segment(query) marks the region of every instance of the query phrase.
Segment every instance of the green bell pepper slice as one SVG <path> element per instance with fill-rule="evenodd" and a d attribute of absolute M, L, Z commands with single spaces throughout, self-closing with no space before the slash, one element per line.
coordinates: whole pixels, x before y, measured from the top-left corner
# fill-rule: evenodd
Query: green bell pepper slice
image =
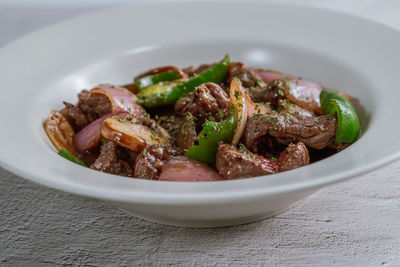
<path fill-rule="evenodd" d="M 168 71 L 152 75 L 146 76 L 137 80 L 136 85 L 139 91 L 139 92 L 150 86 L 161 82 L 172 81 L 176 80 L 180 78 L 180 74 L 173 70 Z"/>
<path fill-rule="evenodd" d="M 82 160 L 72 155 L 71 153 L 64 149 L 62 149 L 58 152 L 58 156 L 59 155 L 75 163 L 85 167 L 88 167 Z"/>
<path fill-rule="evenodd" d="M 231 143 L 237 124 L 237 109 L 235 105 L 231 105 L 229 111 L 229 115 L 227 119 L 220 122 L 216 122 L 208 121 L 203 124 L 202 130 L 196 139 L 197 143 L 193 145 L 188 149 L 184 155 L 202 162 L 210 163 L 214 163 L 216 160 L 216 155 L 218 147 L 219 142 Z"/>
<path fill-rule="evenodd" d="M 355 141 L 358 139 L 360 132 L 360 125 L 358 116 L 351 102 L 344 97 L 337 93 L 332 91 L 324 90 L 320 93 L 320 100 L 323 113 L 332 115 L 336 114 L 338 123 L 336 132 L 335 143 L 350 143 Z"/>
<path fill-rule="evenodd" d="M 173 104 L 181 97 L 195 90 L 196 87 L 203 83 L 208 82 L 221 83 L 225 78 L 227 74 L 229 67 L 230 60 L 228 55 L 226 55 L 220 62 L 199 74 L 192 77 L 186 80 L 180 80 L 173 82 L 161 82 L 148 87 L 143 90 L 137 94 L 138 102 L 145 107 L 149 108 L 166 105 Z"/>

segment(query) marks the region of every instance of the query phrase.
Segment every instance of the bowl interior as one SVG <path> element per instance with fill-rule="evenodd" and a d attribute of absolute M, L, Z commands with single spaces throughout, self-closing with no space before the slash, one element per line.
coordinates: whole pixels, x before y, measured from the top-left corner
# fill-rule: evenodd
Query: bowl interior
<path fill-rule="evenodd" d="M 215 62 L 221 59 L 225 54 L 229 54 L 232 61 L 241 61 L 250 66 L 276 70 L 316 82 L 328 88 L 334 88 L 352 95 L 356 100 L 356 108 L 360 115 L 361 127 L 364 132 L 369 123 L 373 99 L 371 83 L 355 69 L 331 55 L 294 46 L 289 43 L 277 43 L 270 41 L 263 42 L 251 40 L 244 42 L 240 39 L 233 39 L 228 41 L 176 43 L 163 46 L 157 45 L 133 48 L 110 57 L 97 58 L 93 61 L 88 61 L 86 65 L 69 73 L 65 73 L 61 79 L 48 84 L 39 93 L 34 101 L 40 103 L 40 113 L 45 115 L 40 119 L 44 120 L 51 109 L 58 109 L 62 107 L 62 101 L 77 102 L 77 92 L 83 89 L 90 89 L 100 83 L 124 84 L 132 82 L 134 76 L 153 67 L 167 65 L 173 65 L 184 67 L 192 65 L 196 66 L 205 63 Z"/>

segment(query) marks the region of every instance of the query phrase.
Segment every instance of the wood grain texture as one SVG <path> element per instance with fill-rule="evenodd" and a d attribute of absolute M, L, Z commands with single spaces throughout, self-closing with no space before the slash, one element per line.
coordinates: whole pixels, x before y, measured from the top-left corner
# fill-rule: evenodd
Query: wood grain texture
<path fill-rule="evenodd" d="M 165 226 L 147 222 L 135 218 L 104 202 L 68 194 L 31 183 L 0 168 L 0 266 L 52 266 L 56 265 L 117 266 L 145 265 L 160 266 L 241 266 L 245 265 L 290 266 L 379 266 L 400 266 L 400 160 L 379 170 L 349 181 L 322 189 L 292 209 L 273 218 L 258 222 L 240 226 L 210 229 L 190 229 Z M 17 37 L 49 23 L 86 11 L 82 9 L 33 8 L 29 9 L 0 7 L 0 46 Z"/>

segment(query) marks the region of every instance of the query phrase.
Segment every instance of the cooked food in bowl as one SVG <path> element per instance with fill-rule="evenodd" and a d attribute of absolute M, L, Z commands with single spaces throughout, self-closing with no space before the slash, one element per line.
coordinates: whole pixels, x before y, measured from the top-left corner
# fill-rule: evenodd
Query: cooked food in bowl
<path fill-rule="evenodd" d="M 327 157 L 347 147 L 359 138 L 360 128 L 358 116 L 351 102 L 351 97 L 338 91 L 328 90 L 313 82 L 275 71 L 247 67 L 242 62 L 231 62 L 228 55 L 216 63 L 181 69 L 175 66 L 166 66 L 154 68 L 136 76 L 133 83 L 121 86 L 101 84 L 90 90 L 82 90 L 78 95 L 78 104 L 64 103 L 65 107 L 59 111 L 53 110 L 44 124 L 44 129 L 61 156 L 78 164 L 103 172 L 131 177 L 167 181 L 212 181 L 262 176 L 298 168 Z"/>

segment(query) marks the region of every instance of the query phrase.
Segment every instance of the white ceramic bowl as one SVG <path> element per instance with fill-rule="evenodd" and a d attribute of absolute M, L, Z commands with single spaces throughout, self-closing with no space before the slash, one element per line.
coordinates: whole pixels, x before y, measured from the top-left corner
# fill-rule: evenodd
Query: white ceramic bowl
<path fill-rule="evenodd" d="M 396 159 L 400 154 L 399 129 L 397 108 L 400 97 L 398 74 L 400 33 L 383 25 L 360 18 L 327 10 L 299 6 L 254 2 L 239 3 L 207 2 L 203 3 L 170 3 L 117 8 L 98 12 L 63 22 L 28 35 L 2 48 L 0 52 L 0 74 L 1 88 L 0 109 L 2 129 L 0 133 L 0 162 L 2 167 L 35 182 L 72 193 L 109 201 L 141 218 L 166 224 L 186 226 L 220 226 L 249 222 L 271 216 L 287 208 L 323 186 L 365 173 Z M 126 178 L 99 172 L 74 164 L 58 156 L 42 129 L 42 124 L 51 109 L 59 109 L 63 100 L 75 103 L 77 92 L 103 82 L 119 84 L 130 82 L 134 74 L 155 66 L 170 64 L 184 66 L 216 61 L 223 57 L 228 52 L 232 59 L 242 61 L 249 65 L 276 69 L 312 80 L 331 88 L 336 88 L 357 97 L 362 106 L 358 106 L 363 132 L 361 138 L 349 148 L 326 159 L 302 168 L 269 176 L 230 181 L 193 183 L 163 182 Z"/>

